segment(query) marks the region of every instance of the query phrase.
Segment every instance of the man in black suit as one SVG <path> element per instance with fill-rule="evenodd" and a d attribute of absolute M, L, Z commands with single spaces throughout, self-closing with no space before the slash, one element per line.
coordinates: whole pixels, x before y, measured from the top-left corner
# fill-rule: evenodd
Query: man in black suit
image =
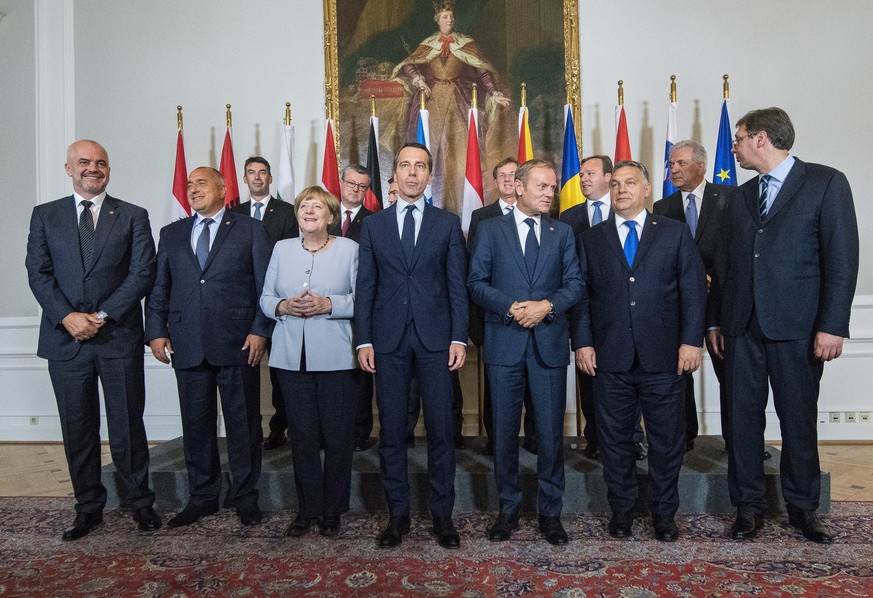
<path fill-rule="evenodd" d="M 155 531 L 161 526 L 161 520 L 152 507 L 155 497 L 148 483 L 149 454 L 143 418 L 145 396 L 141 300 L 154 282 L 154 245 L 146 210 L 105 194 L 110 177 L 108 154 L 99 143 L 81 139 L 68 147 L 65 169 L 73 184 L 73 195 L 34 208 L 27 245 L 26 265 L 31 289 L 42 309 L 37 355 L 48 360 L 48 369 L 57 400 L 66 457 L 76 500 L 74 525 L 63 532 L 62 540 L 78 540 L 102 522 L 107 493 L 101 482 L 100 416 L 98 382 L 102 383 L 111 455 L 116 468 L 122 506 L 133 510 L 133 517 L 141 531 Z"/>
<path fill-rule="evenodd" d="M 681 375 L 698 369 L 704 334 L 706 290 L 705 269 L 687 225 L 649 214 L 644 207 L 651 190 L 646 168 L 637 162 L 626 161 L 617 163 L 610 185 L 613 214 L 602 225 L 593 227 L 578 237 L 580 262 L 588 291 L 573 311 L 572 346 L 576 353 L 577 367 L 594 378 L 601 460 L 612 514 L 608 527 L 611 536 L 622 538 L 632 536 L 633 511 L 638 493 L 633 437 L 640 410 L 645 418 L 650 445 L 648 502 L 656 540 L 674 542 L 680 534 L 673 518 L 679 506 L 678 480 L 684 453 L 684 381 Z"/>
<path fill-rule="evenodd" d="M 687 223 L 695 240 L 708 276 L 712 275 L 716 250 L 721 238 L 721 227 L 727 198 L 732 188 L 706 181 L 707 157 L 706 150 L 699 143 L 689 140 L 682 140 L 672 146 L 669 162 L 672 184 L 678 189 L 675 193 L 653 204 L 653 213 Z M 693 374 L 685 374 L 685 410 L 686 422 L 685 429 L 686 451 L 692 450 L 699 431 Z M 723 360 L 712 357 L 713 368 L 720 385 L 720 409 L 723 438 L 729 443 L 729 409 L 726 400 L 726 389 L 722 383 L 724 376 Z"/>
<path fill-rule="evenodd" d="M 262 441 L 259 364 L 273 330 L 273 322 L 262 313 L 258 304 L 270 255 L 269 242 L 264 227 L 252 218 L 225 209 L 226 186 L 219 171 L 202 166 L 189 173 L 187 194 L 194 216 L 170 224 L 161 229 L 155 283 L 146 306 L 145 336 L 155 358 L 174 367 L 179 392 L 185 461 L 189 482 L 189 499 L 186 507 L 168 522 L 169 528 L 189 525 L 218 510 L 222 481 L 216 429 L 218 388 L 227 437 L 227 453 L 233 480 L 224 505 L 234 506 L 243 526 L 261 523 L 257 485 L 261 471 Z"/>
<path fill-rule="evenodd" d="M 267 232 L 271 252 L 277 241 L 299 236 L 299 229 L 293 205 L 271 196 L 270 187 L 272 180 L 270 164 L 265 158 L 258 156 L 251 156 L 244 163 L 244 181 L 249 190 L 250 200 L 231 207 L 232 212 L 248 215 L 262 222 Z M 287 416 L 275 368 L 269 368 L 272 392 L 271 399 L 275 412 L 269 421 L 269 433 L 263 444 L 264 450 L 271 450 L 286 444 Z"/>
<path fill-rule="evenodd" d="M 789 154 L 795 135 L 789 116 L 777 107 L 748 112 L 737 123 L 733 152 L 741 167 L 760 173 L 735 191 L 725 213 L 724 240 L 719 249 L 710 294 L 707 340 L 724 359 L 732 423 L 728 467 L 728 480 L 731 500 L 738 510 L 731 536 L 736 539 L 755 537 L 767 507 L 761 454 L 766 424 L 765 411 L 771 385 L 783 444 L 780 468 L 782 492 L 791 525 L 800 529 L 806 538 L 819 543 L 832 543 L 832 535 L 818 516 L 821 477 L 817 444 L 817 404 L 823 363 L 839 357 L 849 330 L 849 318 L 857 277 L 859 250 L 857 225 L 851 190 L 845 175 L 830 167 L 801 161 Z"/>

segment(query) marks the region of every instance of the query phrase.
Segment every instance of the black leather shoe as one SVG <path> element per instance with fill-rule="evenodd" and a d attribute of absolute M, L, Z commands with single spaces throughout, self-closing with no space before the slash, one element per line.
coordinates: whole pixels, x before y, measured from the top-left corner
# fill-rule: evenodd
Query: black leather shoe
<path fill-rule="evenodd" d="M 539 515 L 539 529 L 548 543 L 555 545 L 564 545 L 568 543 L 568 536 L 562 525 L 559 517 L 552 517 Z"/>
<path fill-rule="evenodd" d="M 433 530 L 437 537 L 438 543 L 441 547 L 448 549 L 456 549 L 460 547 L 460 537 L 454 526 L 450 517 L 435 518 L 433 520 Z"/>
<path fill-rule="evenodd" d="M 262 513 L 257 504 L 250 504 L 252 505 L 238 506 L 236 511 L 241 523 L 246 526 L 251 526 L 259 524 L 262 522 Z"/>
<path fill-rule="evenodd" d="M 822 544 L 829 544 L 833 542 L 833 537 L 828 529 L 822 521 L 816 511 L 812 510 L 802 510 L 788 507 L 789 524 L 801 530 L 805 538 L 814 542 Z"/>
<path fill-rule="evenodd" d="M 614 511 L 608 525 L 608 531 L 611 536 L 617 538 L 627 538 L 632 536 L 633 515 L 629 512 L 616 512 Z"/>
<path fill-rule="evenodd" d="M 162 521 L 160 517 L 155 511 L 152 506 L 147 506 L 136 509 L 133 513 L 133 519 L 137 522 L 139 531 L 149 532 L 158 530 L 162 525 Z"/>
<path fill-rule="evenodd" d="M 655 539 L 664 542 L 674 542 L 678 539 L 679 531 L 673 517 L 668 515 L 658 514 L 652 514 L 652 520 L 654 531 Z"/>
<path fill-rule="evenodd" d="M 318 520 L 317 518 L 308 518 L 298 515 L 285 531 L 285 535 L 291 537 L 299 537 L 305 535 L 313 525 L 317 524 Z"/>
<path fill-rule="evenodd" d="M 647 449 L 644 443 L 640 442 L 641 443 L 635 443 L 634 447 L 634 451 L 635 459 L 639 461 L 644 460 L 647 456 Z"/>
<path fill-rule="evenodd" d="M 169 528 L 175 528 L 189 525 L 194 523 L 202 517 L 218 512 L 218 504 L 217 503 L 196 504 L 190 503 L 180 512 L 169 520 L 167 524 Z"/>
<path fill-rule="evenodd" d="M 398 546 L 402 541 L 402 536 L 409 533 L 410 529 L 410 520 L 409 516 L 403 516 L 399 517 L 391 517 L 387 526 L 378 539 L 378 548 L 390 548 Z"/>
<path fill-rule="evenodd" d="M 588 442 L 582 451 L 585 456 L 591 459 L 597 459 L 599 454 L 599 448 L 596 443 Z"/>
<path fill-rule="evenodd" d="M 756 537 L 758 530 L 763 526 L 763 516 L 746 509 L 738 509 L 735 521 L 731 529 L 732 538 L 736 540 L 751 539 Z"/>
<path fill-rule="evenodd" d="M 103 515 L 102 510 L 94 513 L 78 513 L 75 518 L 73 525 L 65 530 L 62 535 L 62 541 L 73 541 L 85 536 L 95 527 L 103 522 Z"/>
<path fill-rule="evenodd" d="M 513 530 L 518 529 L 519 521 L 518 513 L 506 514 L 508 513 L 500 513 L 495 521 L 487 532 L 488 539 L 492 541 L 506 541 L 510 539 Z"/>
<path fill-rule="evenodd" d="M 284 433 L 279 433 L 271 432 L 263 442 L 263 450 L 271 450 L 276 449 L 286 444 L 287 440 Z"/>
<path fill-rule="evenodd" d="M 331 537 L 338 535 L 340 528 L 340 515 L 335 516 L 325 517 L 318 521 L 319 532 L 322 536 Z"/>

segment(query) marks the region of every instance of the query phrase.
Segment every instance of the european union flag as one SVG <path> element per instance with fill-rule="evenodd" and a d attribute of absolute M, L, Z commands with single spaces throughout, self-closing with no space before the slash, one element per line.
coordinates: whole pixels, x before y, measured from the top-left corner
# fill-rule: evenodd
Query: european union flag
<path fill-rule="evenodd" d="M 714 164 L 713 182 L 726 185 L 737 186 L 736 162 L 731 151 L 733 145 L 733 138 L 731 132 L 732 129 L 727 107 L 727 101 L 725 98 L 722 107 L 717 142 L 717 146 Z"/>

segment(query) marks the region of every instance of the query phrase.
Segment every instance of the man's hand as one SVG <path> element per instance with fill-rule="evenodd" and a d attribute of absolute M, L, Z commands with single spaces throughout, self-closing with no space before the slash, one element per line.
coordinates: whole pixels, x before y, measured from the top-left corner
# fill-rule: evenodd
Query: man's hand
<path fill-rule="evenodd" d="M 246 338 L 245 342 L 242 348 L 243 351 L 249 350 L 248 364 L 251 366 L 256 366 L 262 359 L 266 352 L 267 338 L 256 335 L 250 333 Z"/>
<path fill-rule="evenodd" d="M 372 345 L 367 347 L 363 347 L 358 350 L 358 361 L 361 368 L 365 371 L 372 374 L 376 374 L 375 363 L 375 353 Z"/>
<path fill-rule="evenodd" d="M 84 342 L 94 337 L 97 333 L 100 327 L 92 320 L 91 315 L 81 312 L 72 312 L 63 319 L 62 323 L 66 329 L 77 342 Z"/>
<path fill-rule="evenodd" d="M 157 338 L 149 341 L 149 346 L 155 358 L 159 361 L 165 364 L 170 364 L 170 357 L 173 353 L 172 346 L 169 338 Z"/>
<path fill-rule="evenodd" d="M 706 334 L 706 340 L 707 346 L 714 356 L 720 359 L 724 359 L 724 338 L 720 331 L 720 328 L 713 328 L 715 329 L 708 330 Z"/>
<path fill-rule="evenodd" d="M 539 301 L 534 301 L 516 302 L 513 306 L 518 306 L 519 310 L 518 315 L 513 314 L 517 322 L 522 326 L 526 328 L 531 328 L 539 324 L 551 311 L 551 305 L 548 300 L 543 300 Z"/>
<path fill-rule="evenodd" d="M 592 377 L 596 375 L 596 355 L 594 347 L 582 347 L 575 350 L 575 355 L 576 367 L 584 373 Z"/>
<path fill-rule="evenodd" d="M 678 365 L 677 374 L 691 373 L 695 371 L 699 368 L 701 360 L 700 352 L 700 348 L 694 346 L 681 344 L 678 353 Z"/>
<path fill-rule="evenodd" d="M 456 343 L 451 343 L 449 349 L 449 362 L 448 360 L 449 371 L 454 371 L 460 368 L 464 365 L 466 357 L 466 348 L 464 345 Z"/>
<path fill-rule="evenodd" d="M 814 341 L 814 353 L 816 358 L 824 362 L 830 361 L 841 356 L 844 341 L 843 337 L 834 335 L 821 331 L 816 333 Z"/>

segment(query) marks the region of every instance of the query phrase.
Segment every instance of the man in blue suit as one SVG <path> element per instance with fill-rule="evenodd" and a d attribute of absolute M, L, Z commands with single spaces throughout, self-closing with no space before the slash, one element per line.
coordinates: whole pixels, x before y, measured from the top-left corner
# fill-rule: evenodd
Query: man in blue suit
<path fill-rule="evenodd" d="M 455 459 L 453 437 L 451 372 L 460 368 L 465 362 L 468 321 L 465 247 L 458 217 L 424 202 L 424 192 L 432 173 L 432 156 L 423 144 L 405 143 L 394 160 L 394 177 L 398 184 L 400 198 L 395 204 L 366 218 L 361 231 L 355 314 L 359 364 L 365 371 L 375 373 L 380 426 L 380 459 L 390 519 L 378 542 L 381 548 L 398 546 L 409 529 L 410 500 L 405 439 L 410 385 L 413 373 L 422 381 L 421 392 L 428 444 L 429 504 L 439 545 L 456 549 L 461 541 L 451 519 L 454 503 Z"/>
<path fill-rule="evenodd" d="M 270 255 L 268 237 L 261 222 L 225 209 L 225 184 L 218 170 L 201 166 L 190 173 L 188 181 L 188 200 L 196 215 L 170 224 L 161 229 L 157 260 L 157 277 L 146 307 L 146 339 L 156 359 L 175 368 L 180 399 L 185 460 L 188 471 L 190 497 L 187 506 L 167 523 L 170 528 L 188 525 L 218 510 L 222 481 L 216 434 L 217 404 L 216 387 L 220 392 L 232 481 L 225 504 L 234 505 L 244 526 L 261 523 L 257 487 L 261 465 L 260 379 L 258 366 L 274 324 L 257 308 Z"/>
<path fill-rule="evenodd" d="M 102 522 L 107 493 L 101 482 L 100 417 L 98 381 L 102 384 L 111 453 L 118 477 L 123 506 L 131 509 L 141 531 L 153 531 L 161 527 L 161 520 L 152 507 L 155 497 L 148 484 L 149 453 L 143 419 L 145 392 L 143 364 L 143 335 L 141 301 L 154 281 L 154 245 L 146 210 L 105 194 L 111 172 L 106 150 L 95 141 L 81 140 L 69 146 L 65 168 L 73 183 L 73 195 L 34 208 L 28 238 L 26 262 L 30 286 L 42 310 L 37 355 L 48 360 L 48 368 L 57 401 L 66 457 L 76 500 L 76 517 L 73 526 L 63 532 L 63 541 L 80 539 Z"/>
<path fill-rule="evenodd" d="M 644 165 L 629 161 L 616 164 L 610 185 L 613 214 L 600 226 L 594 227 L 579 237 L 578 252 L 588 291 L 574 310 L 572 341 L 578 368 L 594 378 L 600 451 L 612 514 L 607 531 L 614 537 L 628 537 L 632 535 L 633 511 L 638 493 L 633 437 L 638 411 L 642 411 L 649 440 L 649 505 L 656 540 L 675 542 L 679 533 L 673 517 L 679 508 L 678 479 L 684 453 L 684 374 L 698 369 L 704 334 L 706 283 L 704 265 L 687 225 L 674 220 L 653 216 L 644 207 L 652 188 Z"/>
<path fill-rule="evenodd" d="M 733 150 L 741 167 L 760 173 L 735 191 L 725 213 L 724 238 L 717 256 L 708 309 L 708 342 L 724 360 L 732 423 L 729 446 L 728 479 L 731 500 L 738 510 L 731 532 L 734 539 L 754 538 L 767 508 L 761 453 L 764 445 L 765 411 L 771 384 L 779 422 L 783 444 L 780 467 L 782 490 L 790 521 L 807 539 L 820 543 L 832 543 L 832 535 L 816 513 L 819 504 L 821 476 L 817 444 L 817 403 L 823 363 L 841 356 L 843 340 L 849 333 L 849 319 L 857 276 L 859 253 L 858 231 L 851 190 L 844 174 L 827 166 L 804 162 L 788 154 L 796 136 L 789 116 L 778 107 L 749 111 L 738 121 Z"/>
<path fill-rule="evenodd" d="M 530 387 L 538 440 L 537 471 L 539 483 L 538 506 L 540 531 L 550 544 L 567 544 L 568 537 L 560 521 L 564 488 L 563 425 L 566 402 L 566 369 L 570 362 L 568 326 L 565 313 L 581 298 L 583 286 L 571 227 L 548 217 L 548 212 L 557 187 L 557 177 L 553 164 L 540 160 L 531 160 L 517 168 L 515 185 L 517 201 L 514 212 L 481 222 L 472 250 L 468 287 L 471 298 L 485 310 L 485 338 L 483 354 L 490 380 L 494 430 L 494 468 L 501 512 L 487 534 L 492 541 L 506 541 L 517 526 L 522 494 L 518 478 L 518 435 L 525 384 Z"/>

